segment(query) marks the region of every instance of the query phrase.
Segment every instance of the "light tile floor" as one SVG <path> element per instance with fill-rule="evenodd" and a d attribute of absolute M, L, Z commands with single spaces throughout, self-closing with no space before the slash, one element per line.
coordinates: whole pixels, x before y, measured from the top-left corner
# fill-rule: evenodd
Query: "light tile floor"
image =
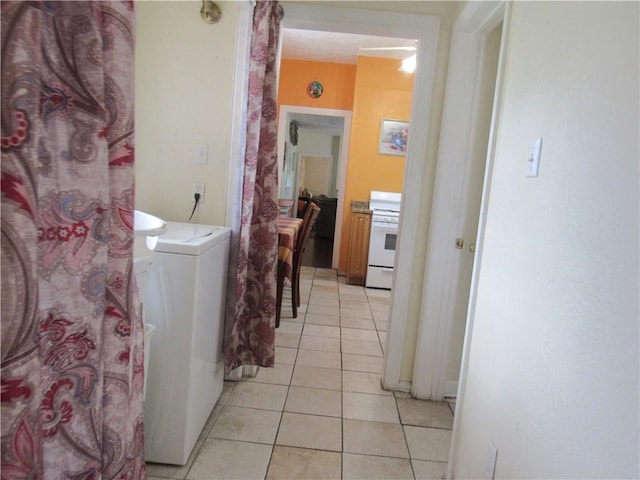
<path fill-rule="evenodd" d="M 255 378 L 246 378 L 239 382 L 225 382 L 224 389 L 186 465 L 181 467 L 148 463 L 147 479 L 185 479 L 194 480 L 233 479 L 440 479 L 445 476 L 453 419 L 453 409 L 447 404 L 412 399 L 408 394 L 381 390 L 380 382 L 388 321 L 389 292 L 349 285 L 332 270 L 303 267 L 301 279 L 302 304 L 295 319 L 291 317 L 290 290 L 285 288 L 281 324 L 276 333 L 276 364 L 274 369 L 261 368 Z"/>

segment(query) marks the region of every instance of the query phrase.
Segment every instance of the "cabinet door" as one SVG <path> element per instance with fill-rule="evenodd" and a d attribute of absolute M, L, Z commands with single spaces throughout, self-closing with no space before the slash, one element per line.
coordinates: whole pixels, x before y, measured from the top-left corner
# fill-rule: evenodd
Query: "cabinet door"
<path fill-rule="evenodd" d="M 352 217 L 347 274 L 347 282 L 351 284 L 363 284 L 366 277 L 370 234 L 370 214 L 354 213 Z"/>

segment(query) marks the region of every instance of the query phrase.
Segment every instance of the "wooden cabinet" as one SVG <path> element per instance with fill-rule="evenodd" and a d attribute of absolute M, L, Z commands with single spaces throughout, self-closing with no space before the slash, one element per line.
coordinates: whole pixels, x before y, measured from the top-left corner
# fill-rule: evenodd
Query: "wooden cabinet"
<path fill-rule="evenodd" d="M 351 229 L 349 243 L 347 271 L 347 284 L 364 285 L 366 280 L 368 257 L 370 236 L 371 220 L 371 213 L 352 212 Z"/>

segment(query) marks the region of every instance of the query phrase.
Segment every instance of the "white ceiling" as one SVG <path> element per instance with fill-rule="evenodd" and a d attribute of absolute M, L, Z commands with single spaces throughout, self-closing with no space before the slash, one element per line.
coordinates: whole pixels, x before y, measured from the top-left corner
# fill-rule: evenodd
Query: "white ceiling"
<path fill-rule="evenodd" d="M 394 50 L 376 51 L 360 51 L 358 47 L 416 47 L 417 40 L 341 33 L 291 29 L 283 28 L 282 58 L 304 60 L 310 60 L 322 62 L 347 63 L 355 64 L 358 55 L 372 56 L 403 59 L 415 52 Z"/>

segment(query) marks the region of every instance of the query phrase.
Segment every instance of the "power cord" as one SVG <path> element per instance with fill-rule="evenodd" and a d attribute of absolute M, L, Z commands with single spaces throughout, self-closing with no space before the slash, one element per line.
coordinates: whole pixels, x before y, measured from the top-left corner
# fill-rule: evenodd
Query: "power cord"
<path fill-rule="evenodd" d="M 188 221 L 192 221 L 191 220 L 195 212 L 198 205 L 199 201 L 201 197 L 200 193 L 194 193 L 194 199 L 195 201 L 194 206 Z"/>

